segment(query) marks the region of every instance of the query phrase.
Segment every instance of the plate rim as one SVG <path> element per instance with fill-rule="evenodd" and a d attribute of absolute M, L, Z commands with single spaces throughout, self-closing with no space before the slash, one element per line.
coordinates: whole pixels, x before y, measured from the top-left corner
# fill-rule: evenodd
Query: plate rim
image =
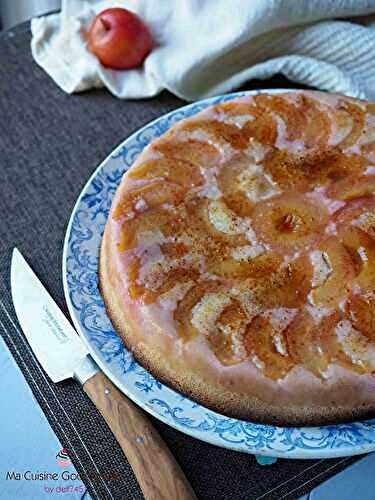
<path fill-rule="evenodd" d="M 137 395 L 128 390 L 113 371 L 108 363 L 101 359 L 83 333 L 81 324 L 70 297 L 67 275 L 67 260 L 69 248 L 69 242 L 75 215 L 80 207 L 83 197 L 95 178 L 112 158 L 117 153 L 125 146 L 128 141 L 134 140 L 139 133 L 157 123 L 162 119 L 166 119 L 178 112 L 184 113 L 190 108 L 200 104 L 209 106 L 212 101 L 216 99 L 241 97 L 247 95 L 255 95 L 259 93 L 278 93 L 297 91 L 300 89 L 286 88 L 273 88 L 271 89 L 258 89 L 234 92 L 209 97 L 178 107 L 147 122 L 126 137 L 112 150 L 105 157 L 93 171 L 84 184 L 73 206 L 65 232 L 62 256 L 62 278 L 64 294 L 70 317 L 78 334 L 87 347 L 90 354 L 103 372 L 116 386 L 122 392 L 135 404 L 165 424 L 187 435 L 213 445 L 239 452 L 281 458 L 304 459 L 316 459 L 345 457 L 358 455 L 370 452 L 375 450 L 375 442 L 358 445 L 317 449 L 296 448 L 291 451 L 274 450 L 272 449 L 265 451 L 263 449 L 239 448 L 238 444 L 216 439 L 208 433 L 202 433 L 193 428 L 183 427 L 163 414 L 156 411 L 151 405 L 137 399 Z M 264 426 L 276 429 L 286 429 L 286 427 L 269 425 Z M 225 415 L 206 409 L 219 416 L 229 418 Z M 309 429 L 309 427 L 295 428 L 291 427 L 287 429 Z M 318 429 L 331 426 L 317 426 L 312 429 Z M 238 419 L 231 419 L 239 422 L 246 423 L 246 421 Z M 350 421 L 349 425 L 357 423 Z M 193 402 L 189 397 L 184 397 Z M 178 391 L 173 390 L 179 395 Z"/>

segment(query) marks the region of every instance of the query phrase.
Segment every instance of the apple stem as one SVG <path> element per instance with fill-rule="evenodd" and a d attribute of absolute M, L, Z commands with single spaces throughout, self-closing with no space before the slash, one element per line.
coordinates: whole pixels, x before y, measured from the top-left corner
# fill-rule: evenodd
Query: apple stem
<path fill-rule="evenodd" d="M 105 31 L 111 30 L 110 29 L 110 25 L 105 19 L 101 18 L 100 17 L 100 21 Z"/>

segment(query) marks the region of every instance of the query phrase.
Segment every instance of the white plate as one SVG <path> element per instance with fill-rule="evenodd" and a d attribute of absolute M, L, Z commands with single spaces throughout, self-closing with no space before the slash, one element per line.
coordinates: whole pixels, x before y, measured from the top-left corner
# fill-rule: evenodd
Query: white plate
<path fill-rule="evenodd" d="M 145 410 L 169 425 L 189 435 L 216 445 L 239 451 L 287 458 L 328 458 L 366 453 L 375 449 L 375 420 L 370 421 L 312 428 L 285 428 L 246 422 L 218 414 L 194 402 L 162 384 L 136 362 L 124 346 L 111 324 L 98 289 L 98 261 L 99 247 L 113 196 L 124 172 L 128 169 L 147 144 L 162 134 L 178 121 L 194 114 L 210 105 L 225 101 L 244 94 L 255 94 L 263 91 L 238 93 L 212 98 L 192 104 L 171 112 L 148 124 L 128 138 L 112 152 L 96 170 L 85 186 L 72 213 L 65 240 L 63 259 L 63 276 L 66 299 L 75 327 L 87 343 L 92 354 L 98 364 L 110 379 L 131 399 Z M 268 92 L 277 93 L 284 91 L 276 89 Z"/>

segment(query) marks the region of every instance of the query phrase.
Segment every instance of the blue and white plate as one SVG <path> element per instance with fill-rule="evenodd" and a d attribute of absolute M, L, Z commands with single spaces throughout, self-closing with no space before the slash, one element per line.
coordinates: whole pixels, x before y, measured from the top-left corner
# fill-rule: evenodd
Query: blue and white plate
<path fill-rule="evenodd" d="M 131 399 L 145 410 L 169 425 L 189 435 L 216 445 L 244 452 L 286 458 L 327 458 L 359 454 L 375 450 L 375 420 L 365 422 L 310 428 L 285 428 L 242 421 L 218 414 L 194 402 L 162 384 L 134 360 L 116 333 L 107 315 L 98 287 L 98 254 L 101 240 L 113 196 L 124 172 L 129 168 L 146 145 L 169 129 L 175 123 L 200 111 L 210 105 L 228 100 L 246 93 L 233 93 L 228 95 L 212 98 L 189 105 L 167 114 L 148 124 L 125 140 L 95 171 L 84 188 L 74 208 L 66 234 L 63 259 L 63 276 L 66 299 L 76 328 L 86 342 L 97 363 L 110 379 Z M 282 90 L 272 90 L 276 94 Z"/>

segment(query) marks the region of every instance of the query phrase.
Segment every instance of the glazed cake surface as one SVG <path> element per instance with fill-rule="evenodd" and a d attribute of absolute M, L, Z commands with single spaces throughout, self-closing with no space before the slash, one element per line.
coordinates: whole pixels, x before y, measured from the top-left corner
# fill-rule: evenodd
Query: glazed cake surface
<path fill-rule="evenodd" d="M 210 408 L 230 416 L 279 425 L 316 425 L 375 417 L 375 104 L 335 95 L 316 92 L 299 91 L 280 94 L 264 94 L 242 97 L 210 108 L 179 123 L 147 147 L 124 176 L 114 198 L 103 238 L 100 259 L 100 286 L 110 318 L 128 348 L 132 350 L 136 359 L 160 380 Z"/>

